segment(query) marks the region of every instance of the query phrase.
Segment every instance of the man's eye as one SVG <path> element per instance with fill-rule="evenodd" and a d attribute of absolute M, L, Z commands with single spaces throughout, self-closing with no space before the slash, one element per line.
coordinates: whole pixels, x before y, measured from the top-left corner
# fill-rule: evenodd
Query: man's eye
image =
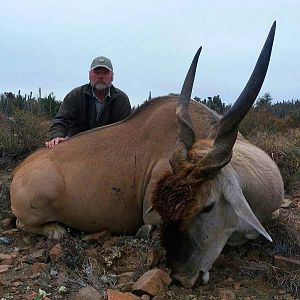
<path fill-rule="evenodd" d="M 214 202 L 212 203 L 201 211 L 201 213 L 205 213 L 209 212 L 213 209 L 214 205 Z"/>

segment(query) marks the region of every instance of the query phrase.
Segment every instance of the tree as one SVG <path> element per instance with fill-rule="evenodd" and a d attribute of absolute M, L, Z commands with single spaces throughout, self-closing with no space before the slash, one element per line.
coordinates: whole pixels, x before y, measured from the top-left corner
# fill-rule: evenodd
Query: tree
<path fill-rule="evenodd" d="M 49 95 L 39 99 L 39 101 L 43 114 L 47 115 L 45 116 L 53 117 L 57 114 L 60 104 L 60 102 L 56 100 L 54 93 L 52 92 L 53 93 L 49 93 Z"/>
<path fill-rule="evenodd" d="M 272 101 L 273 99 L 270 93 L 266 93 L 261 97 L 259 97 L 257 101 L 255 106 L 259 109 L 264 109 L 262 110 L 270 111 L 272 105 Z"/>
<path fill-rule="evenodd" d="M 200 97 L 194 97 L 194 100 L 198 102 L 202 103 L 208 107 L 209 108 L 215 111 L 220 114 L 225 114 L 223 113 L 227 110 L 227 106 L 222 101 L 220 95 L 216 95 L 218 96 L 208 97 L 202 100 Z"/>
<path fill-rule="evenodd" d="M 43 115 L 52 118 L 57 114 L 61 102 L 56 100 L 54 93 L 50 93 L 49 95 L 42 98 L 37 99 L 34 97 L 32 97 L 32 91 L 27 98 L 27 95 L 23 96 L 19 92 L 16 96 L 13 92 L 5 92 L 4 94 L 0 94 L 0 112 L 7 117 L 11 117 L 16 109 L 24 111 L 29 111 L 36 115 Z"/>

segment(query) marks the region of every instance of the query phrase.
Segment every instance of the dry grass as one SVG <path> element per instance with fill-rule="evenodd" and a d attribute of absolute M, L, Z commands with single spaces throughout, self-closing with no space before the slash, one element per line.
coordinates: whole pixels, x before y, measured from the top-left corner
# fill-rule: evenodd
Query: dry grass
<path fill-rule="evenodd" d="M 11 216 L 10 204 L 9 195 L 9 187 L 11 179 L 9 174 L 8 172 L 0 171 L 0 220 L 1 220 L 7 217 Z"/>
<path fill-rule="evenodd" d="M 13 117 L 3 119 L 0 123 L 0 167 L 8 164 L 12 161 L 18 160 L 23 158 L 28 154 L 34 150 L 38 148 L 43 146 L 45 141 L 47 140 L 49 123 L 46 119 L 26 111 L 16 110 L 13 115 Z"/>
<path fill-rule="evenodd" d="M 76 236 L 70 236 L 62 241 L 63 254 L 55 263 L 55 269 L 58 269 L 63 276 L 63 285 L 70 291 L 76 291 L 88 285 L 94 287 L 104 295 L 107 288 L 122 288 L 122 285 L 118 285 L 118 275 L 127 272 L 133 272 L 132 279 L 136 280 L 144 273 L 150 269 L 146 261 L 146 255 L 150 250 L 159 248 L 159 240 L 140 240 L 132 236 L 125 236 L 118 238 L 116 244 L 103 248 L 102 246 L 105 241 L 111 239 L 108 237 L 91 243 L 82 241 L 80 232 L 70 232 Z M 86 250 L 90 250 L 93 248 L 96 251 L 86 254 Z M 53 242 L 49 242 L 48 248 L 50 249 Z"/>
<path fill-rule="evenodd" d="M 251 134 L 253 130 L 260 132 L 278 133 L 283 132 L 281 133 L 287 132 L 289 127 L 287 122 L 283 119 L 278 118 L 273 115 L 269 112 L 265 111 L 258 111 L 254 109 L 251 109 L 241 123 L 239 127 L 240 132 L 247 137 Z"/>
<path fill-rule="evenodd" d="M 276 267 L 272 264 L 271 258 L 275 255 L 278 255 L 286 257 L 291 257 L 295 259 L 300 259 L 300 224 L 299 220 L 300 210 L 299 208 L 293 208 L 291 209 L 280 209 L 279 217 L 275 219 L 270 218 L 264 226 L 273 239 L 273 243 L 269 242 L 261 236 L 257 239 L 249 243 L 242 247 L 244 249 L 256 250 L 260 253 L 269 258 L 270 261 L 266 260 L 252 261 L 246 260 L 242 265 L 242 274 L 252 277 L 261 276 L 268 282 L 277 287 L 285 290 L 291 294 L 298 297 L 300 296 L 300 270 L 292 272 L 282 268 Z"/>
<path fill-rule="evenodd" d="M 288 257 L 294 257 L 300 259 L 300 234 L 299 236 L 300 229 L 299 216 L 300 212 L 299 209 L 293 208 L 295 209 L 280 209 L 280 213 L 278 217 L 274 219 L 271 218 L 265 222 L 264 226 L 273 239 L 273 243 L 268 242 L 266 239 L 261 236 L 253 241 L 249 243 L 248 247 L 251 247 L 265 253 L 269 256 L 280 255 Z"/>
<path fill-rule="evenodd" d="M 290 130 L 286 132 L 278 132 L 274 133 L 267 131 L 260 131 L 256 129 L 249 133 L 247 137 L 252 143 L 265 151 L 276 163 L 281 172 L 284 181 L 285 191 L 290 192 L 294 187 L 295 182 L 300 179 L 300 131 L 294 130 Z"/>
<path fill-rule="evenodd" d="M 251 277 L 261 277 L 265 279 L 269 283 L 276 287 L 280 288 L 297 297 L 300 297 L 300 273 L 290 272 L 273 266 L 266 262 L 262 261 L 257 262 L 253 261 L 247 261 L 246 263 L 244 262 L 241 268 L 242 270 L 242 274 Z"/>

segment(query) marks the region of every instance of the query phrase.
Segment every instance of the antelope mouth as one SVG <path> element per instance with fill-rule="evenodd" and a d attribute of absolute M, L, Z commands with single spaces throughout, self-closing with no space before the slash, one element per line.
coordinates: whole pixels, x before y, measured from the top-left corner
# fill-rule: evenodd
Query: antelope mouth
<path fill-rule="evenodd" d="M 209 272 L 204 272 L 196 271 L 195 273 L 191 275 L 174 273 L 175 274 L 172 274 L 173 279 L 178 282 L 184 287 L 186 288 L 190 288 L 194 286 L 199 277 L 200 273 L 202 273 L 202 276 L 200 276 L 200 284 L 203 285 L 207 284 L 209 280 Z"/>

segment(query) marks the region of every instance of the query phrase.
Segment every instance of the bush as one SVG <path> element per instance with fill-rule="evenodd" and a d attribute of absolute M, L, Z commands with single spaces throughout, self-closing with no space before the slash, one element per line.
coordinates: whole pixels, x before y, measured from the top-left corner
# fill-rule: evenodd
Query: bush
<path fill-rule="evenodd" d="M 38 148 L 42 146 L 47 139 L 48 130 L 49 124 L 47 120 L 39 116 L 37 116 L 28 111 L 25 111 L 16 109 L 14 112 L 12 117 L 8 118 L 1 119 L 0 124 L 0 165 L 4 165 L 12 160 L 17 160 L 21 159 L 26 155 Z"/>
<path fill-rule="evenodd" d="M 286 132 L 279 132 L 275 133 L 265 130 L 266 131 L 253 130 L 247 137 L 250 141 L 252 143 L 265 151 L 276 163 L 281 172 L 283 178 L 285 189 L 288 192 L 292 190 L 295 182 L 300 179 L 300 155 L 299 151 L 300 147 L 300 130 L 290 130 Z"/>
<path fill-rule="evenodd" d="M 254 130 L 258 132 L 280 133 L 289 131 L 288 130 L 288 123 L 286 122 L 282 119 L 276 117 L 269 112 L 253 109 L 249 111 L 249 112 L 243 120 L 240 125 L 239 129 L 241 133 L 245 136 L 248 136 Z"/>
<path fill-rule="evenodd" d="M 240 132 L 252 143 L 265 151 L 276 163 L 281 172 L 283 178 L 285 189 L 288 193 L 292 190 L 295 182 L 300 179 L 300 132 L 299 128 L 297 129 L 288 129 L 293 127 L 290 121 L 290 118 L 282 119 L 275 116 L 269 112 L 255 109 L 252 109 L 241 123 Z"/>

